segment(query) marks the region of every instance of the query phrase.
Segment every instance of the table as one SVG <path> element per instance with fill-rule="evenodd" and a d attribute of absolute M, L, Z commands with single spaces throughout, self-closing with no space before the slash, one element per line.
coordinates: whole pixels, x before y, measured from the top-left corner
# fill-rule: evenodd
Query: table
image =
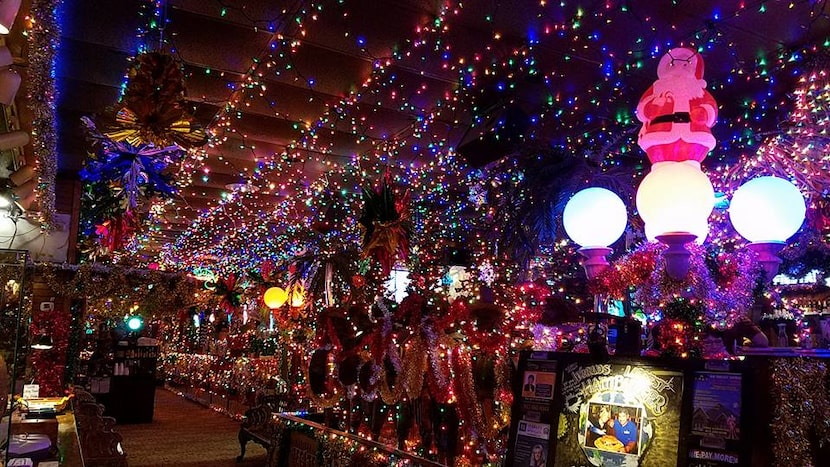
<path fill-rule="evenodd" d="M 53 445 L 57 445 L 58 441 L 58 429 L 59 423 L 56 417 L 50 418 L 26 418 L 25 415 L 16 411 L 12 416 L 11 435 L 36 434 L 43 434 L 48 436 Z"/>
<path fill-rule="evenodd" d="M 12 415 L 12 434 L 39 434 L 46 435 L 56 449 L 53 450 L 54 455 L 39 462 L 35 462 L 33 466 L 40 467 L 47 465 L 58 465 L 62 467 L 83 467 L 82 458 L 76 430 L 74 414 L 69 410 L 57 415 L 53 418 L 39 419 L 27 419 L 17 412 Z"/>

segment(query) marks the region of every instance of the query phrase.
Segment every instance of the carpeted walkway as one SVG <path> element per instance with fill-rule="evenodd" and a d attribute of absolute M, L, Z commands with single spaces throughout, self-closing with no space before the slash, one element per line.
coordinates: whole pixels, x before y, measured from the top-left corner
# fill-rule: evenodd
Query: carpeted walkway
<path fill-rule="evenodd" d="M 244 463 L 235 463 L 235 457 L 240 453 L 237 437 L 240 424 L 231 418 L 178 396 L 162 388 L 157 388 L 156 393 L 154 421 L 148 424 L 137 424 L 117 425 L 115 429 L 123 436 L 123 444 L 128 456 L 129 467 L 216 467 L 231 466 L 262 467 L 265 461 L 265 449 L 254 443 L 248 443 L 246 456 Z"/>

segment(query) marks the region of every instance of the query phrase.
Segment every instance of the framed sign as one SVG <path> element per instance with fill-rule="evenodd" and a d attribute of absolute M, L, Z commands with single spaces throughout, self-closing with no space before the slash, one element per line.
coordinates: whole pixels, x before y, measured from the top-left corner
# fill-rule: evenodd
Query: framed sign
<path fill-rule="evenodd" d="M 732 465 L 738 465 L 740 461 L 741 415 L 742 377 L 740 373 L 699 371 L 694 373 L 692 404 L 693 409 L 689 448 L 689 466 L 708 467 Z"/>

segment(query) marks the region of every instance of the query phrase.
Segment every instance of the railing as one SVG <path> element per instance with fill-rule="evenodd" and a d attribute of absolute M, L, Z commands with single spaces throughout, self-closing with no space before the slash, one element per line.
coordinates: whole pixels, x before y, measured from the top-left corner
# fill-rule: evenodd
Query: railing
<path fill-rule="evenodd" d="M 408 452 L 400 450 L 391 446 L 353 434 L 330 428 L 324 425 L 289 414 L 283 413 L 278 413 L 273 415 L 279 419 L 295 424 L 303 425 L 327 436 L 319 436 L 318 440 L 332 439 L 334 437 L 339 437 L 373 449 L 399 459 L 405 459 L 411 462 L 411 465 L 417 466 L 438 467 L 446 467 L 445 465 L 431 460 L 420 457 Z"/>

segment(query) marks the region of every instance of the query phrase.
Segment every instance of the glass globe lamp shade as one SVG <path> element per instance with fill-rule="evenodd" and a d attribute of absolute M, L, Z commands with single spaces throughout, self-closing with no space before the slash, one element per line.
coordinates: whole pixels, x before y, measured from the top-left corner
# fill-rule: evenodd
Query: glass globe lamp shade
<path fill-rule="evenodd" d="M 17 15 L 21 6 L 22 0 L 4 0 L 0 2 L 0 35 L 5 35 L 9 34 L 15 21 Z"/>
<path fill-rule="evenodd" d="M 268 308 L 275 309 L 280 308 L 288 299 L 288 293 L 283 289 L 279 287 L 272 287 L 267 289 L 263 296 L 263 301 Z"/>
<path fill-rule="evenodd" d="M 698 164 L 687 162 L 660 162 L 654 164 L 639 186 L 636 197 L 636 203 L 640 216 L 645 222 L 649 234 L 655 237 L 663 234 L 679 232 L 701 234 L 701 226 L 708 223 L 708 218 L 714 207 L 714 189 L 706 174 L 701 171 Z"/>
<path fill-rule="evenodd" d="M 607 189 L 598 187 L 591 187 L 577 192 L 566 204 L 563 214 L 563 222 L 566 233 L 576 243 L 583 247 L 606 247 L 616 241 L 623 233 L 627 223 L 627 211 L 625 205 L 618 195 Z"/>
<path fill-rule="evenodd" d="M 294 285 L 291 289 L 289 293 L 289 303 L 291 307 L 298 308 L 302 307 L 304 305 L 306 296 L 306 289 L 299 283 Z"/>
<path fill-rule="evenodd" d="M 790 182 L 784 179 L 770 176 L 764 176 L 749 181 L 738 188 L 732 198 L 729 210 L 729 218 L 736 231 L 747 240 L 754 243 L 767 242 L 784 242 L 797 232 L 801 226 L 805 217 L 806 209 L 805 201 L 800 191 Z"/>

